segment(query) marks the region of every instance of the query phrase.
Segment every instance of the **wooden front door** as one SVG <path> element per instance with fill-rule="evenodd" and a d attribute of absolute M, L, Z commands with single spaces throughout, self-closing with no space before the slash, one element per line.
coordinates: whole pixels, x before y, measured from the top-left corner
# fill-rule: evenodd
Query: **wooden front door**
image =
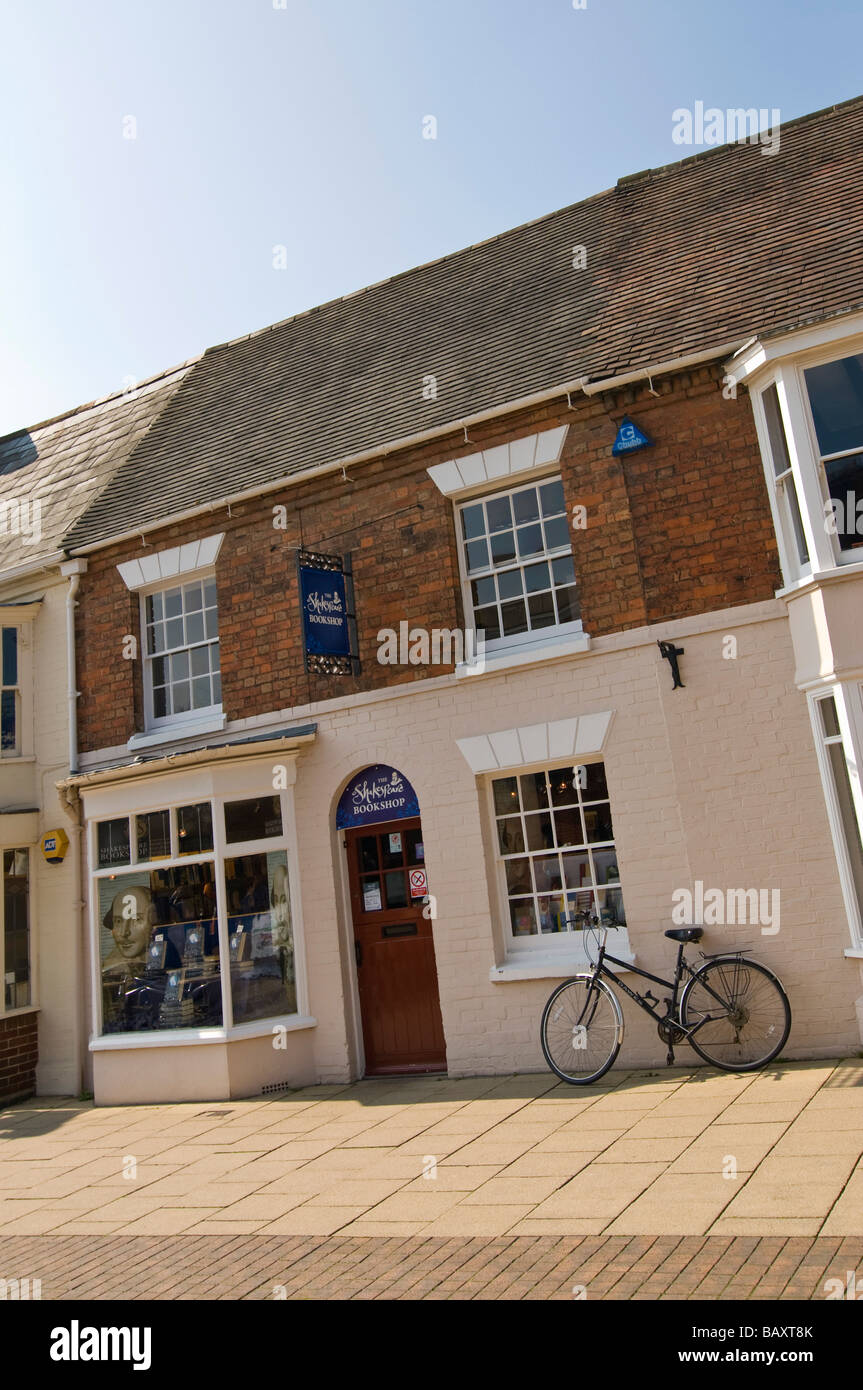
<path fill-rule="evenodd" d="M 420 819 L 415 818 L 344 831 L 349 865 L 352 913 L 367 1075 L 446 1070 L 446 1058 L 430 915 L 423 917 L 423 899 L 411 895 L 410 872 L 425 868 Z"/>

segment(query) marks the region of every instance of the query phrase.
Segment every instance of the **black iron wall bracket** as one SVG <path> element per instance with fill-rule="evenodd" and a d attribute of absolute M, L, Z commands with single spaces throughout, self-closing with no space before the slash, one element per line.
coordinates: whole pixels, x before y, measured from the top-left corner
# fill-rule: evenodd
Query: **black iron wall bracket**
<path fill-rule="evenodd" d="M 659 641 L 658 644 L 662 657 L 668 661 L 673 675 L 673 682 L 672 689 L 685 688 L 680 676 L 678 661 L 679 656 L 684 654 L 684 648 L 675 646 L 673 641 Z"/>

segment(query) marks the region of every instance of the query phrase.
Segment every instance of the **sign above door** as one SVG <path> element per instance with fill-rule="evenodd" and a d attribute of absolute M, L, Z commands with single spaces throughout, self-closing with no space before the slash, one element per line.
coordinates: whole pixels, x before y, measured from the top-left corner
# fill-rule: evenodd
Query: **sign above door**
<path fill-rule="evenodd" d="M 338 829 L 354 828 L 370 824 L 416 817 L 420 814 L 417 795 L 408 780 L 397 770 L 387 765 L 373 765 L 359 772 L 347 783 L 338 804 L 336 822 Z"/>

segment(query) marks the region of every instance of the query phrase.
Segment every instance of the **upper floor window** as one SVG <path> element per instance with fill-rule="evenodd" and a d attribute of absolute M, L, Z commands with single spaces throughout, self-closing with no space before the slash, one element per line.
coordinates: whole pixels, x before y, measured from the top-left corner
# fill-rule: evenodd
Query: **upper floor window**
<path fill-rule="evenodd" d="M 833 513 L 830 534 L 835 534 L 841 552 L 847 552 L 863 545 L 863 504 L 858 526 L 857 501 L 863 502 L 863 353 L 806 369 L 804 375 L 817 443 L 823 488 L 830 501 L 828 510 Z"/>
<path fill-rule="evenodd" d="M 580 630 L 580 614 L 562 481 L 554 477 L 463 503 L 458 508 L 459 537 L 465 581 L 465 606 L 478 630 L 484 630 L 486 643 L 528 640 L 545 628 Z"/>
<path fill-rule="evenodd" d="M 19 633 L 17 627 L 3 627 L 0 649 L 0 672 L 2 679 L 2 690 L 0 694 L 0 755 L 12 756 L 20 752 L 20 701 L 19 678 Z"/>
<path fill-rule="evenodd" d="M 148 722 L 152 724 L 219 708 L 221 701 L 220 668 L 216 583 L 213 576 L 155 591 L 143 597 L 143 623 L 145 639 Z"/>

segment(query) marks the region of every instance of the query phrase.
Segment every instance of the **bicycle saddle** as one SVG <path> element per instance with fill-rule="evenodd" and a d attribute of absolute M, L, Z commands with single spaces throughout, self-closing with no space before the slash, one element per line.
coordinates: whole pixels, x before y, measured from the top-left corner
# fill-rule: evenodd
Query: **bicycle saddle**
<path fill-rule="evenodd" d="M 664 933 L 665 937 L 681 943 L 696 942 L 700 940 L 703 935 L 703 927 L 686 927 L 667 930 Z"/>

